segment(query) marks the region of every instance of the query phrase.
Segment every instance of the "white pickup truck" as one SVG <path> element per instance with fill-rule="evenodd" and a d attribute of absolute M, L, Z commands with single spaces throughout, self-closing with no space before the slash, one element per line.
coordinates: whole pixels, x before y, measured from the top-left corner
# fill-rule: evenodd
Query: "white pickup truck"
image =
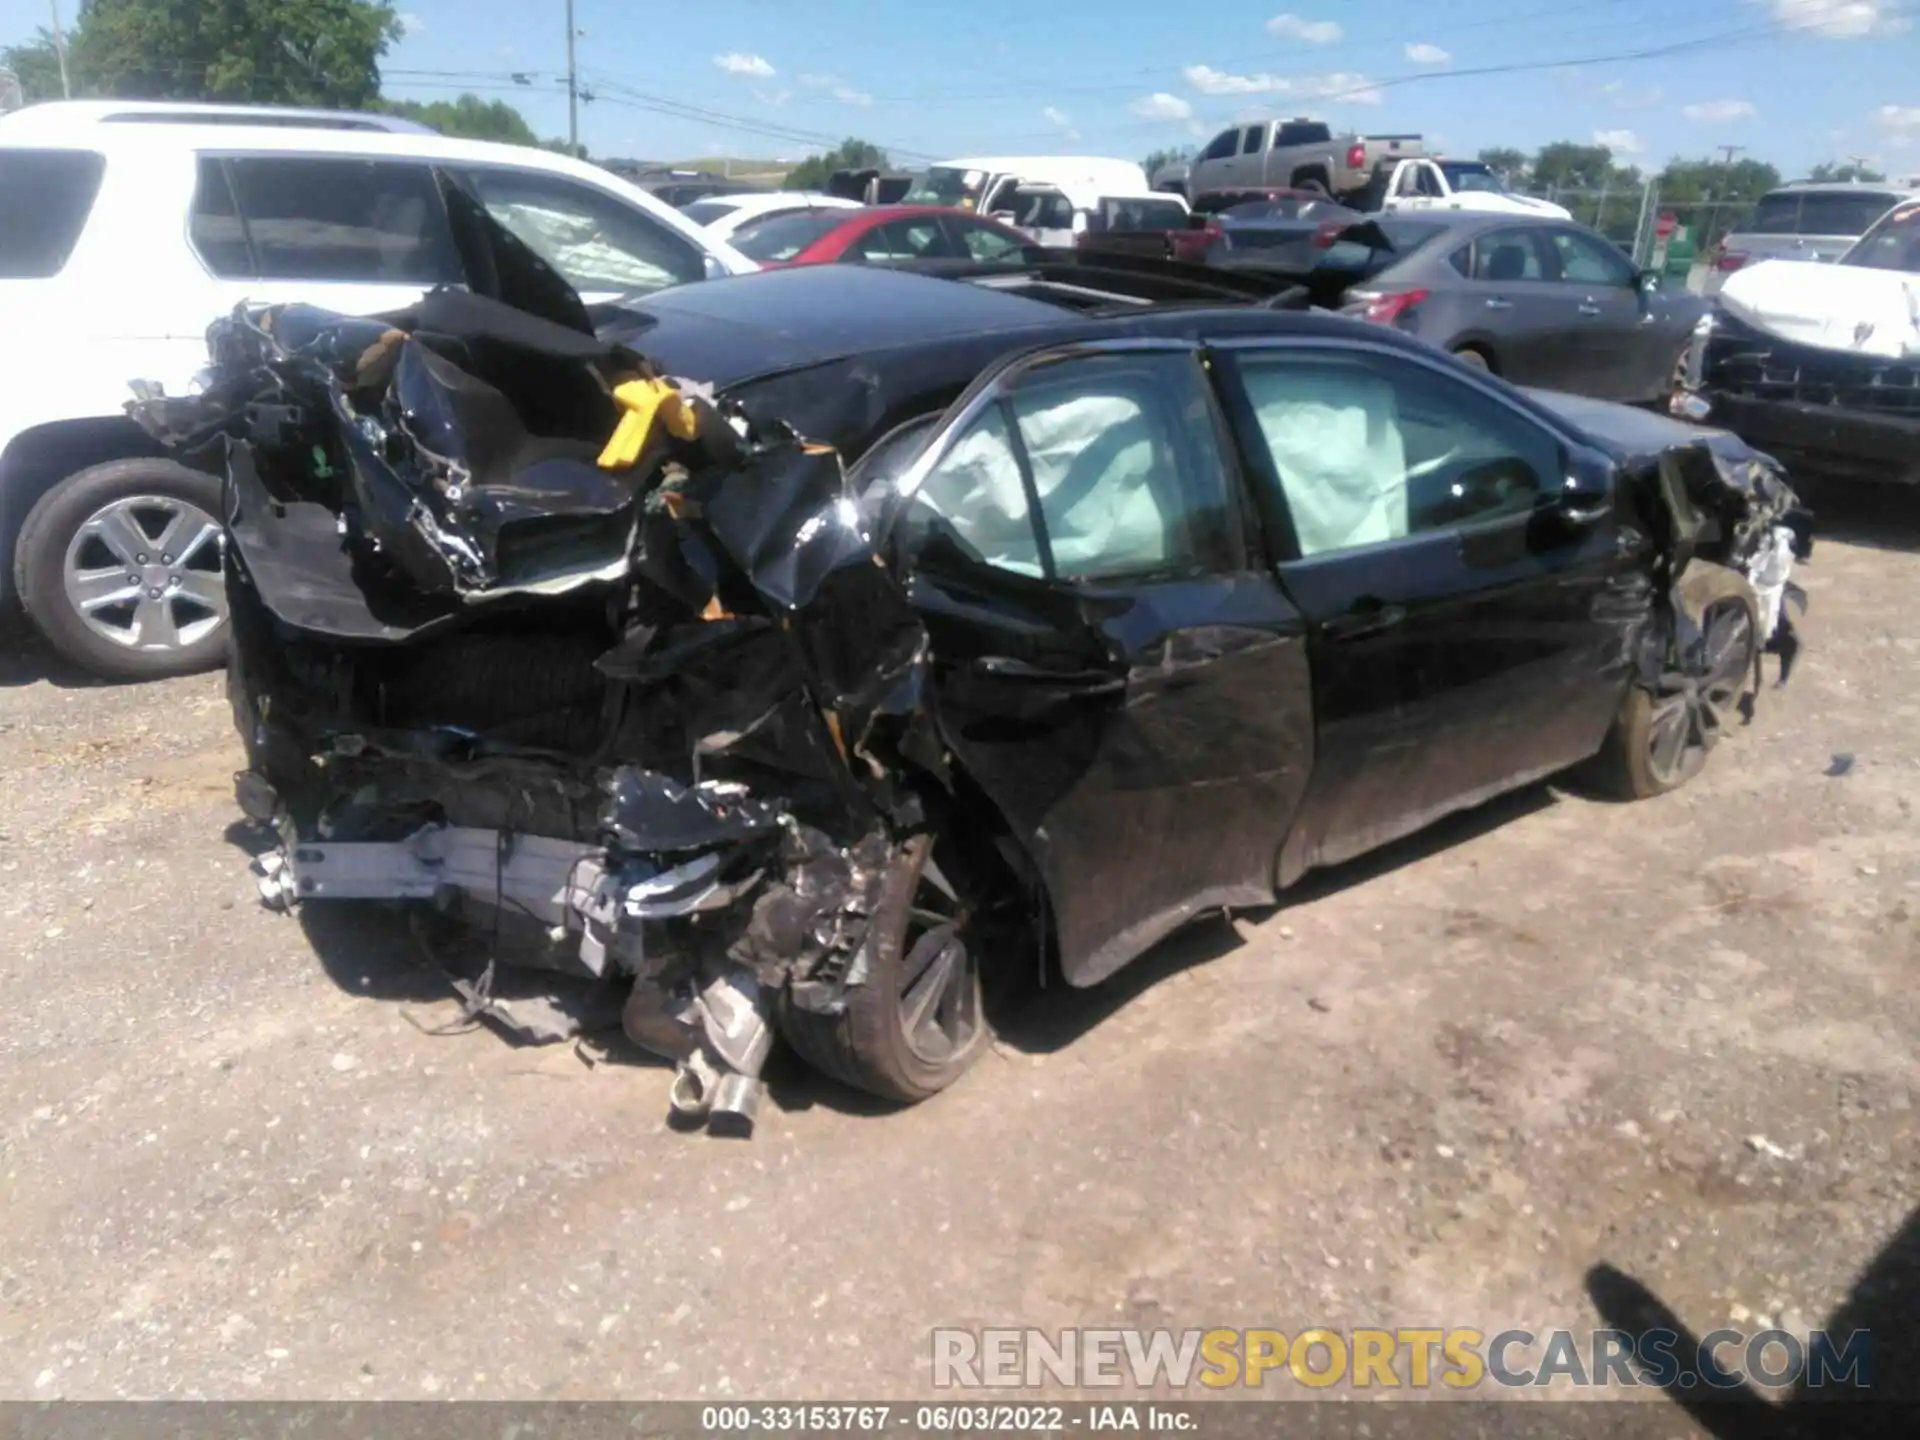
<path fill-rule="evenodd" d="M 1489 166 L 1477 161 L 1411 158 L 1382 167 L 1359 206 L 1363 210 L 1393 213 L 1426 210 L 1457 210 L 1531 215 L 1571 220 L 1570 211 L 1548 201 L 1512 194 Z"/>

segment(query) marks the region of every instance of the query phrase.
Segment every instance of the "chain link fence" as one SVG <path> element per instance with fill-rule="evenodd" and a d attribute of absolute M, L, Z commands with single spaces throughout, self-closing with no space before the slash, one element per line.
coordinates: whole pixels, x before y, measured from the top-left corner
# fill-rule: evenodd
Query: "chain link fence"
<path fill-rule="evenodd" d="M 1631 254 L 1637 266 L 1657 271 L 1696 290 L 1701 287 L 1708 254 L 1752 208 L 1751 199 L 1670 202 L 1663 200 L 1658 177 L 1630 186 L 1598 189 L 1532 185 L 1519 192 L 1564 206 L 1576 221 L 1599 231 Z"/>

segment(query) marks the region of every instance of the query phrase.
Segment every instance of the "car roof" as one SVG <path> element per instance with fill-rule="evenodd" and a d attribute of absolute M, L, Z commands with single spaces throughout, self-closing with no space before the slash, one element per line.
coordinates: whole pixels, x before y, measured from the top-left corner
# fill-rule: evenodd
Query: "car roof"
<path fill-rule="evenodd" d="M 67 100 L 36 103 L 0 117 L 6 133 L 34 131 L 57 132 L 115 123 L 157 123 L 189 125 L 247 126 L 305 129 L 342 129 L 359 133 L 439 134 L 433 127 L 402 117 L 371 112 L 298 107 L 229 105 L 216 103 L 101 100 Z"/>
<path fill-rule="evenodd" d="M 1877 181 L 1852 180 L 1848 181 L 1802 181 L 1790 182 L 1766 193 L 1765 198 L 1791 194 L 1822 193 L 1863 194 L 1884 193 L 1897 196 L 1907 194 L 1918 188 L 1912 181 L 1895 180 Z"/>

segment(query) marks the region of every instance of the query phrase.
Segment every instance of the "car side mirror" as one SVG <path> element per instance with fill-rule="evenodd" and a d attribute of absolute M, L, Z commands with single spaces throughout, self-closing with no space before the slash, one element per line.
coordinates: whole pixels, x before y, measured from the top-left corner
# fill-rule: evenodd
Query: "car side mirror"
<path fill-rule="evenodd" d="M 1553 507 L 1564 520 L 1582 526 L 1597 523 L 1612 512 L 1615 489 L 1615 471 L 1613 463 L 1605 456 L 1591 450 L 1577 450 L 1565 454 L 1562 468 L 1562 487 L 1552 500 Z"/>
<path fill-rule="evenodd" d="M 1636 278 L 1636 287 L 1641 295 L 1651 295 L 1660 289 L 1662 276 L 1659 271 L 1650 269 L 1639 272 Z"/>

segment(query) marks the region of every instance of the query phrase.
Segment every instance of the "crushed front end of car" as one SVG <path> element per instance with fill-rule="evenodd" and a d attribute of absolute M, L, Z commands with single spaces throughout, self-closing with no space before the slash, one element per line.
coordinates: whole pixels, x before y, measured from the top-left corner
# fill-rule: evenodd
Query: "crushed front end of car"
<path fill-rule="evenodd" d="M 946 774 L 926 695 L 927 632 L 873 552 L 835 451 L 656 374 L 637 354 L 478 296 L 438 291 L 402 317 L 363 321 L 296 306 L 240 311 L 211 328 L 212 365 L 199 395 L 141 400 L 129 408 L 151 432 L 224 474 L 233 647 L 228 687 L 250 766 L 236 781 L 242 807 L 281 838 L 261 864 L 263 890 L 278 905 L 324 900 L 405 900 L 485 940 L 486 970 L 455 978 L 470 1008 L 535 1040 L 565 1039 L 580 1022 L 576 1009 L 497 998 L 494 965 L 539 967 L 621 1003 L 628 1036 L 679 1066 L 672 1101 L 679 1115 L 750 1129 L 778 1005 L 829 1016 L 865 977 L 867 926 L 883 884 Z"/>

